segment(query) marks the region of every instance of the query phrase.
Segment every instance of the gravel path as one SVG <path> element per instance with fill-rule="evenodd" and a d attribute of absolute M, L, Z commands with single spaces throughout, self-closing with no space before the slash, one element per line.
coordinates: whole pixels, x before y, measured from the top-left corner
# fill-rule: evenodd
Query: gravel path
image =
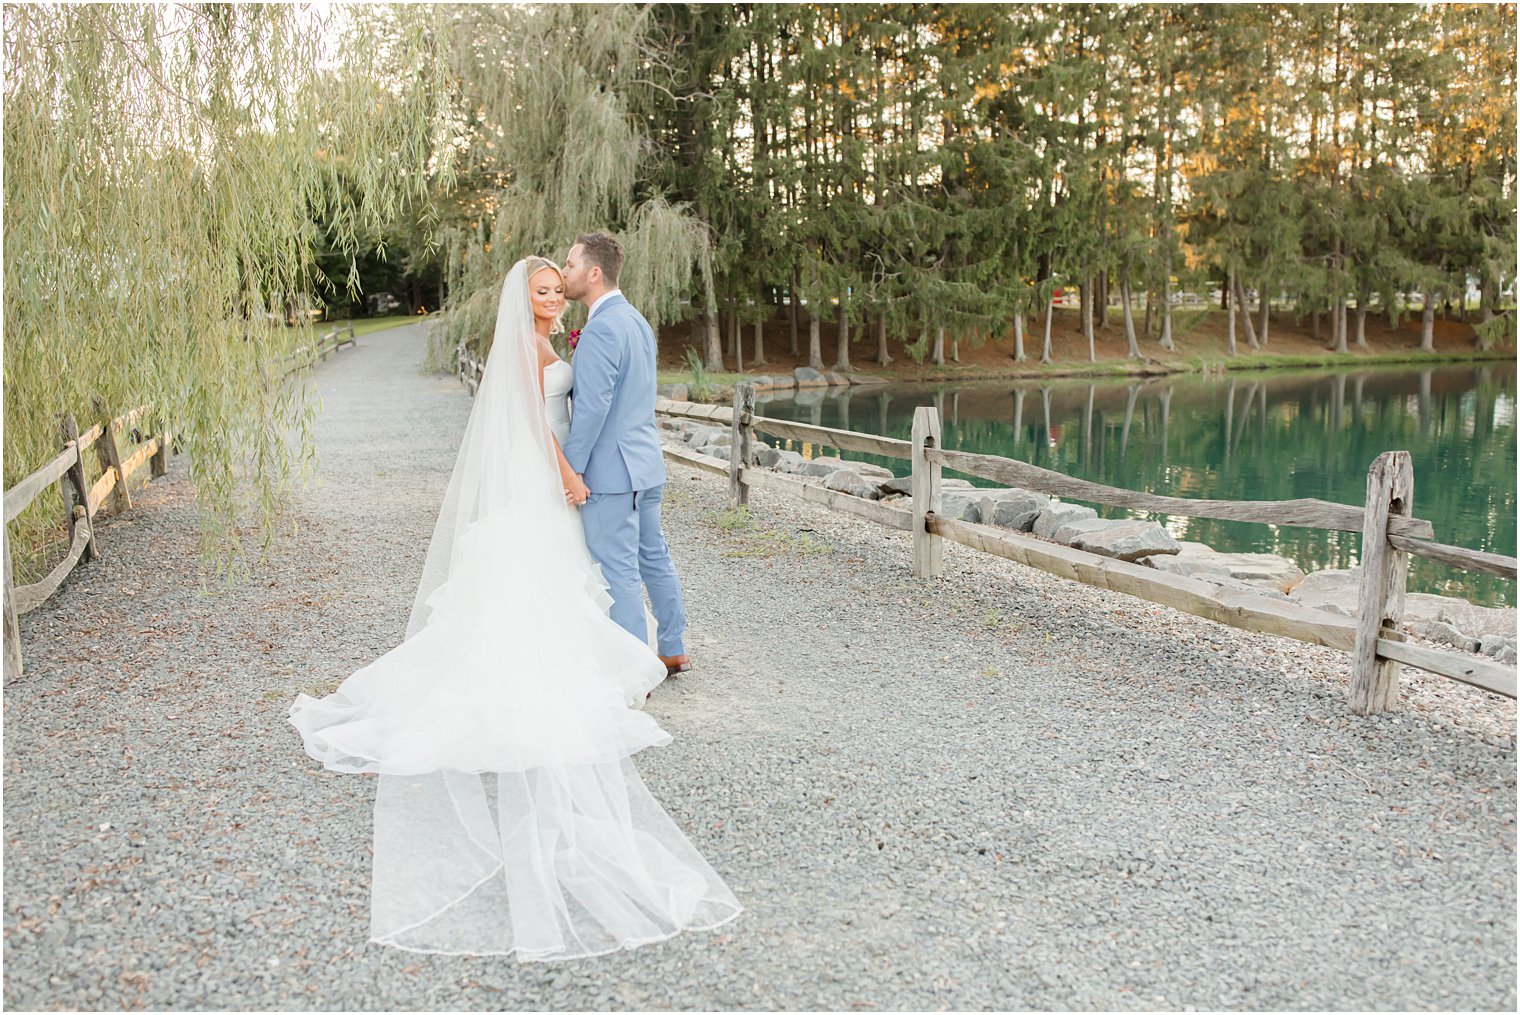
<path fill-rule="evenodd" d="M 948 546 L 944 580 L 912 580 L 907 537 L 776 494 L 757 492 L 750 517 L 725 512 L 726 481 L 673 465 L 666 526 L 688 590 L 694 671 L 662 686 L 650 706 L 676 741 L 639 758 L 648 785 L 738 894 L 748 912 L 721 930 L 577 964 L 521 966 L 507 959 L 421 957 L 366 944 L 372 780 L 323 772 L 308 760 L 284 718 L 296 692 L 323 693 L 399 638 L 469 400 L 452 380 L 418 376 L 422 336 L 416 327 L 371 335 L 312 372 L 325 404 L 317 429 L 321 485 L 298 495 L 289 536 L 245 586 L 210 596 L 199 591 L 191 492 L 180 459 L 101 532 L 106 555 L 22 623 L 28 672 L 5 689 L 4 1001 L 9 1008 L 727 1009 L 1150 1008 L 1514 1008 L 1516 1001 L 1515 708 L 1452 683 L 1419 682 L 1403 715 L 1359 720 L 1343 708 L 1342 655 L 1242 633 Z"/>

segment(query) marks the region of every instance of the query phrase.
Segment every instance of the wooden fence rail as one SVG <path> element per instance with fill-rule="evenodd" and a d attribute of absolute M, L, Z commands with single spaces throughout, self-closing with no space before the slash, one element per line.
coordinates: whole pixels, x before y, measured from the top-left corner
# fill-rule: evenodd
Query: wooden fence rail
<path fill-rule="evenodd" d="M 740 384 L 731 407 L 659 399 L 657 413 L 731 427 L 729 463 L 685 449 L 666 448 L 666 456 L 729 476 L 733 503 L 744 504 L 751 485 L 782 489 L 823 505 L 913 533 L 913 573 L 926 579 L 943 573 L 942 541 L 946 539 L 1083 583 L 1128 594 L 1235 627 L 1327 646 L 1352 653 L 1349 706 L 1361 715 L 1398 707 L 1398 664 L 1415 667 L 1515 699 L 1517 669 L 1469 655 L 1407 644 L 1400 630 L 1408 554 L 1515 579 L 1516 558 L 1433 542 L 1432 523 L 1412 516 L 1413 475 L 1407 451 L 1380 454 L 1369 471 L 1367 502 L 1362 508 L 1313 499 L 1282 501 L 1218 501 L 1163 496 L 1092 483 L 1007 458 L 942 449 L 939 413 L 932 406 L 916 409 L 911 442 L 753 415 L 753 391 Z M 944 468 L 1060 497 L 1164 514 L 1362 532 L 1363 581 L 1358 617 L 1348 618 L 1065 546 L 1022 533 L 940 516 Z M 749 465 L 750 433 L 757 430 L 785 439 L 911 461 L 912 510 L 856 497 Z"/>
<path fill-rule="evenodd" d="M 457 350 L 456 373 L 472 398 L 477 392 L 484 374 L 484 362 L 462 345 Z"/>

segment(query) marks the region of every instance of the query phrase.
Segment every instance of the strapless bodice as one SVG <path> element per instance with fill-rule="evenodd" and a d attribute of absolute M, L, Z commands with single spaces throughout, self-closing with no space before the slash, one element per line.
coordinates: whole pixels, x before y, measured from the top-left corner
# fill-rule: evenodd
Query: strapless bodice
<path fill-rule="evenodd" d="M 561 448 L 568 441 L 570 425 L 570 411 L 569 396 L 573 383 L 573 369 L 567 361 L 556 360 L 546 366 L 543 373 L 544 393 L 547 421 Z"/>

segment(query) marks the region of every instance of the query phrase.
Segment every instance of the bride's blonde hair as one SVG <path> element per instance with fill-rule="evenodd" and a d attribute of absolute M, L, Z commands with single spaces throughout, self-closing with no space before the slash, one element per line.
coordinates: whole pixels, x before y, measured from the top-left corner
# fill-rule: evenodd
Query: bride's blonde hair
<path fill-rule="evenodd" d="M 554 261 L 538 255 L 534 255 L 525 259 L 525 281 L 530 284 L 532 279 L 536 274 L 545 269 L 553 270 L 560 278 L 563 284 L 563 271 Z M 560 334 L 565 331 L 563 320 L 565 311 L 569 306 L 568 299 L 551 325 L 550 335 Z"/>

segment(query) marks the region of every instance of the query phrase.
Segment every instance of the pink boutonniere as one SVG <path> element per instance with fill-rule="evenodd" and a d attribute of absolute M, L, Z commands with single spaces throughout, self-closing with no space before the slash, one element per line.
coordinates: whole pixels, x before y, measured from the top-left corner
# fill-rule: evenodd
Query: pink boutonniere
<path fill-rule="evenodd" d="M 578 344 L 581 333 L 581 329 L 576 329 L 569 332 L 568 339 L 568 348 L 573 354 Z"/>

